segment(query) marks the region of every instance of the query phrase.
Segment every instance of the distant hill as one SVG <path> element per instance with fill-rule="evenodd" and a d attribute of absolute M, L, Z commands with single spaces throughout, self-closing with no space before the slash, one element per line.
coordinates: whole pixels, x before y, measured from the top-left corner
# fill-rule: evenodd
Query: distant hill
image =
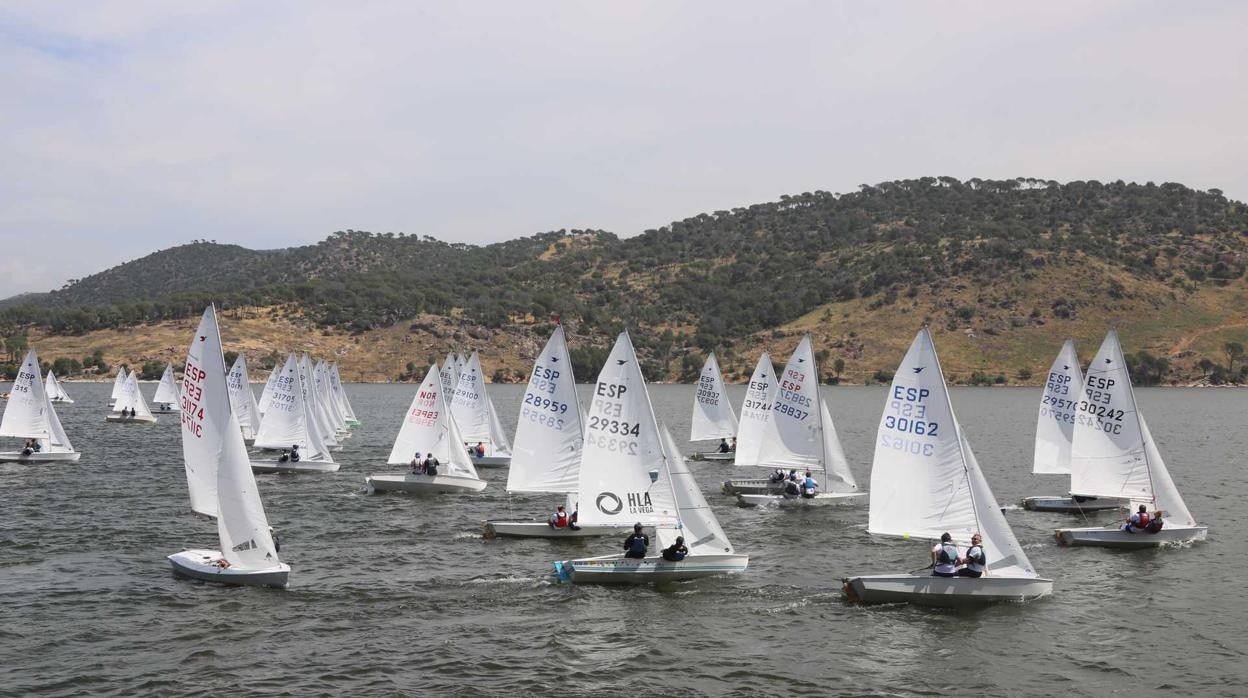
<path fill-rule="evenodd" d="M 450 244 L 425 237 L 345 231 L 307 247 L 262 251 L 204 242 L 171 248 L 68 284 L 64 289 L 4 301 L 0 322 L 6 336 L 24 332 L 47 346 L 124 333 L 142 354 L 144 329 L 196 316 L 207 302 L 295 327 L 279 349 L 307 342 L 309 334 L 341 338 L 344 369 L 360 358 L 358 377 L 392 377 L 405 371 L 405 364 L 373 366 L 365 348 L 396 338 L 396 349 L 437 355 L 454 345 L 478 345 L 512 375 L 559 314 L 588 345 L 600 350 L 627 324 L 651 374 L 671 379 L 694 375 L 702 354 L 715 349 L 731 374 L 748 371 L 754 351 L 766 346 L 787 352 L 802 330 L 817 334 L 826 373 L 841 359 L 844 380 L 883 379 L 922 322 L 936 328 L 946 369 L 965 381 L 1035 382 L 1067 334 L 1081 339 L 1081 351 L 1090 356 L 1106 325 L 1116 323 L 1128 345 L 1170 363 L 1161 380 L 1231 379 L 1238 375 L 1236 358 L 1226 356 L 1226 345 L 1248 342 L 1243 305 L 1248 254 L 1248 207 L 1215 191 L 1196 191 L 1178 184 L 1058 182 L 1023 178 L 995 181 L 929 177 L 862 186 L 851 194 L 806 193 L 746 207 L 705 213 L 623 240 L 603 231 L 556 231 L 487 246 Z"/>

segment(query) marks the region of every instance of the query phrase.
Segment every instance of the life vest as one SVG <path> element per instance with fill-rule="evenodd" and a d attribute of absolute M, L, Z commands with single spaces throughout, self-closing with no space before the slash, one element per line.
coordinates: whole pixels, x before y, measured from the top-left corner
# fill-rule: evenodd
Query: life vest
<path fill-rule="evenodd" d="M 947 565 L 955 564 L 957 559 L 957 547 L 951 542 L 947 543 L 942 543 L 938 556 L 938 564 Z"/>
<path fill-rule="evenodd" d="M 1147 528 L 1150 522 L 1150 515 L 1146 512 L 1138 512 L 1132 515 L 1130 522 L 1133 527 L 1140 528 Z"/>
<path fill-rule="evenodd" d="M 557 528 L 566 528 L 569 522 L 567 512 L 557 512 L 554 516 L 554 526 Z"/>
<path fill-rule="evenodd" d="M 634 534 L 629 541 L 629 552 L 636 554 L 644 554 L 646 550 L 646 545 L 645 538 L 641 535 Z"/>
<path fill-rule="evenodd" d="M 808 492 L 812 492 L 817 488 L 817 484 L 813 478 L 807 477 L 803 484 L 804 489 Z"/>
<path fill-rule="evenodd" d="M 981 545 L 972 545 L 967 551 L 965 556 L 969 567 L 973 570 L 983 572 L 986 565 L 986 553 Z"/>

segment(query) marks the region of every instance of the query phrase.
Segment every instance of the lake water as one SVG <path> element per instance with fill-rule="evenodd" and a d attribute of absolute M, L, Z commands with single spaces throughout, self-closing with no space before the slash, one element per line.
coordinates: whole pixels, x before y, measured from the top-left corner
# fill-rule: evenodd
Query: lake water
<path fill-rule="evenodd" d="M 415 385 L 350 385 L 347 391 L 363 424 L 338 456 L 343 468 L 333 475 L 259 477 L 268 518 L 282 534 L 282 558 L 292 566 L 290 589 L 229 588 L 174 578 L 164 556 L 189 547 L 217 547 L 216 524 L 189 511 L 176 417 L 164 416 L 153 426 L 104 424 L 110 384 L 67 384 L 77 403 L 57 409 L 82 459 L 77 465 L 0 465 L 0 695 L 240 694 L 245 695 L 808 695 L 914 694 L 1015 695 L 1244 695 L 1248 678 L 1244 454 L 1248 449 L 1248 391 L 1144 388 L 1136 394 L 1179 489 L 1197 520 L 1210 526 L 1208 541 L 1187 547 L 1143 552 L 1056 548 L 1051 529 L 1080 522 L 1062 515 L 1010 511 L 1006 516 L 1038 571 L 1055 582 L 1055 595 L 1034 603 L 958 612 L 896 606 L 862 608 L 845 605 L 840 592 L 843 576 L 912 570 L 928 563 L 926 543 L 869 537 L 866 504 L 795 511 L 741 509 L 717 490 L 732 468 L 695 462 L 692 469 L 738 551 L 752 556 L 745 575 L 655 588 L 581 587 L 555 584 L 551 560 L 616 552 L 620 541 L 482 540 L 482 518 L 547 516 L 551 497 L 510 496 L 503 490 L 507 470 L 482 470 L 490 486 L 478 495 L 427 497 L 361 495 L 364 475 L 394 470 L 383 464 Z M 954 407 L 999 502 L 1065 491 L 1065 478 L 1029 475 L 1038 389 L 953 389 Z M 824 388 L 853 471 L 865 487 L 885 388 Z M 692 387 L 651 386 L 654 406 L 683 444 L 688 432 Z M 523 386 L 489 386 L 505 424 L 513 430 Z M 742 387 L 728 388 L 738 405 Z"/>

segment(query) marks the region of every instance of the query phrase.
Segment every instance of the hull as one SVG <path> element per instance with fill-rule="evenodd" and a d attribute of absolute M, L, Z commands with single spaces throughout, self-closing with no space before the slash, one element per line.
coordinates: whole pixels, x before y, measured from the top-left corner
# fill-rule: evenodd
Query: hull
<path fill-rule="evenodd" d="M 723 493 L 728 495 L 749 494 L 780 494 L 783 489 L 783 482 L 772 482 L 766 478 L 748 478 L 744 479 L 732 479 L 724 482 L 722 486 Z"/>
<path fill-rule="evenodd" d="M 481 458 L 473 457 L 471 460 L 475 468 L 500 468 L 510 466 L 511 456 L 486 456 Z"/>
<path fill-rule="evenodd" d="M 971 578 L 901 575 L 856 576 L 845 581 L 844 590 L 849 602 L 866 604 L 887 603 L 912 603 L 920 605 L 947 607 L 972 607 L 1007 601 L 1021 602 L 1033 600 L 1051 594 L 1053 586 L 1052 580 L 1034 578 L 992 577 Z"/>
<path fill-rule="evenodd" d="M 172 405 L 157 404 L 156 409 L 152 410 L 157 413 L 180 413 L 180 408 Z"/>
<path fill-rule="evenodd" d="M 721 453 L 716 450 L 711 452 L 695 452 L 690 458 L 693 460 L 701 460 L 719 462 L 731 463 L 735 461 L 735 452 Z"/>
<path fill-rule="evenodd" d="M 632 531 L 632 526 L 581 526 L 576 529 L 568 528 L 557 529 L 550 526 L 545 521 L 512 521 L 488 520 L 482 522 L 483 534 L 485 538 L 505 537 L 561 539 L 593 537 L 608 535 L 626 535 Z"/>
<path fill-rule="evenodd" d="M 281 462 L 277 460 L 252 460 L 251 464 L 252 472 L 257 473 L 294 474 L 305 473 L 322 473 L 335 472 L 339 470 L 340 464 L 330 461 L 303 460 L 296 462 Z"/>
<path fill-rule="evenodd" d="M 0 452 L 0 462 L 38 463 L 61 462 L 77 462 L 81 455 L 79 452 L 45 452 L 33 453 L 29 455 L 23 455 L 21 451 Z"/>
<path fill-rule="evenodd" d="M 283 563 L 265 569 L 247 569 L 235 567 L 225 568 L 218 567 L 214 562 L 222 557 L 219 551 L 197 549 L 180 552 L 167 557 L 175 573 L 184 576 L 199 580 L 232 585 L 277 587 L 284 588 L 288 585 L 290 566 Z"/>
<path fill-rule="evenodd" d="M 1162 530 L 1156 533 L 1139 532 L 1127 533 L 1118 528 L 1099 527 L 1060 529 L 1055 530 L 1055 537 L 1059 545 L 1068 546 L 1086 546 L 1134 549 L 1157 547 L 1168 543 L 1174 544 L 1206 539 L 1208 526 L 1174 526 L 1166 525 Z"/>
<path fill-rule="evenodd" d="M 50 401 L 56 404 L 74 404 L 75 400 L 68 398 L 51 398 Z"/>
<path fill-rule="evenodd" d="M 744 572 L 748 565 L 748 556 L 735 554 L 691 555 L 680 562 L 668 562 L 657 556 L 640 559 L 632 559 L 617 555 L 554 562 L 560 581 L 583 584 L 656 584 L 697 579 L 728 574 L 738 574 Z"/>
<path fill-rule="evenodd" d="M 1128 508 L 1131 500 L 1125 499 L 1099 497 L 1042 496 L 1023 498 L 1021 504 L 1025 510 L 1064 513 L 1087 513 Z"/>
<path fill-rule="evenodd" d="M 120 415 L 111 415 L 106 415 L 106 422 L 113 423 L 138 423 L 149 424 L 156 423 L 157 419 L 155 416 L 149 416 L 124 417 Z"/>
<path fill-rule="evenodd" d="M 366 478 L 365 491 L 370 494 L 378 492 L 400 492 L 414 494 L 434 494 L 480 492 L 488 484 L 483 480 L 457 476 L 439 475 L 434 476 L 411 474 L 404 475 L 382 475 L 370 476 Z"/>
<path fill-rule="evenodd" d="M 795 507 L 823 506 L 835 504 L 853 503 L 866 496 L 866 492 L 857 492 L 853 493 L 817 493 L 814 498 L 797 497 L 793 498 L 786 498 L 781 495 L 773 494 L 737 494 L 739 505 L 748 507 L 759 506 L 776 506 L 784 508 Z"/>

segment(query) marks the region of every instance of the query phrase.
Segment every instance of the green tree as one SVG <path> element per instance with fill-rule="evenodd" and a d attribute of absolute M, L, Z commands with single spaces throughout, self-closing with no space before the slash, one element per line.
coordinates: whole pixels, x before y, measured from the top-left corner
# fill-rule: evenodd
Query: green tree
<path fill-rule="evenodd" d="M 165 368 L 164 364 L 158 361 L 147 361 L 142 364 L 139 373 L 139 379 L 144 380 L 157 380 L 161 378 Z"/>

